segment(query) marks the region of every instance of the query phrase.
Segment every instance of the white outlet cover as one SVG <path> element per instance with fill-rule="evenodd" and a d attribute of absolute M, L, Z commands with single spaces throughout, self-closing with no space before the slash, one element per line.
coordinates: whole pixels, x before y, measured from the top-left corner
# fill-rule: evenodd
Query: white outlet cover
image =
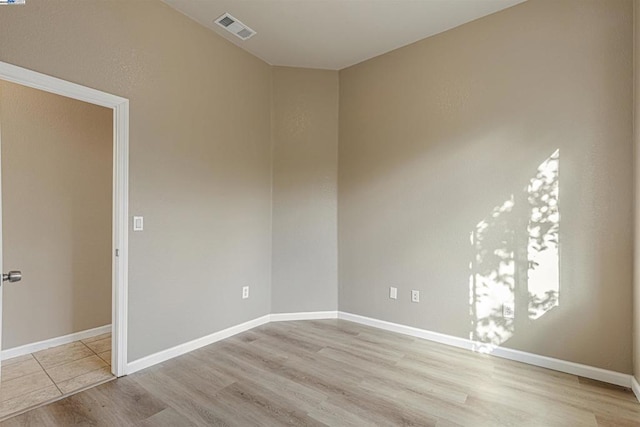
<path fill-rule="evenodd" d="M 516 318 L 515 317 L 515 309 L 514 304 L 510 303 L 507 303 L 503 304 L 503 318 L 512 319 Z"/>
<path fill-rule="evenodd" d="M 244 286 L 242 289 L 242 299 L 246 299 L 249 298 L 249 286 Z"/>
<path fill-rule="evenodd" d="M 412 290 L 411 293 L 411 301 L 417 303 L 420 301 L 420 294 L 418 290 Z"/>

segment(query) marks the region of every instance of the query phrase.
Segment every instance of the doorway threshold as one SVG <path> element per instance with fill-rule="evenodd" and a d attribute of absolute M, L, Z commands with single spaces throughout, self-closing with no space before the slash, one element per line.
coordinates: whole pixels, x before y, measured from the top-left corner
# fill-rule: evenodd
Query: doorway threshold
<path fill-rule="evenodd" d="M 4 420 L 95 386 L 117 378 L 111 373 L 111 333 L 101 335 L 3 361 L 0 382 L 0 421 Z"/>

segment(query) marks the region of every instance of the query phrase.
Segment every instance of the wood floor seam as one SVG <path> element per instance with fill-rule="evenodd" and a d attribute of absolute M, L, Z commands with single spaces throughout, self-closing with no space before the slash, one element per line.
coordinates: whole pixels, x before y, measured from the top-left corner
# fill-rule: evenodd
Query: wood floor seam
<path fill-rule="evenodd" d="M 498 426 L 602 426 L 640 426 L 640 405 L 628 389 L 607 385 L 568 374 L 475 353 L 338 319 L 280 322 L 263 325 L 135 373 L 83 391 L 0 423 L 0 427 L 37 425 L 58 426 L 91 425 L 180 426 L 226 425 L 231 426 L 394 426 L 398 425 L 491 427 Z"/>

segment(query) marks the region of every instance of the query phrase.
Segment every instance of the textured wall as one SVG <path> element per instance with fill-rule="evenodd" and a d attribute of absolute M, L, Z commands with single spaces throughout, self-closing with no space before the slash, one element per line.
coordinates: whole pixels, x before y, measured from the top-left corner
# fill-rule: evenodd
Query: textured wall
<path fill-rule="evenodd" d="M 351 312 L 618 371 L 631 373 L 632 275 L 632 95 L 632 14 L 630 1 L 533 0 L 339 72 L 339 309 Z M 334 256 L 331 245 L 335 164 L 333 160 L 336 92 L 335 73 L 274 69 L 157 1 L 119 1 L 101 2 L 29 0 L 26 6 L 3 8 L 0 18 L 0 60 L 126 97 L 131 101 L 130 214 L 145 216 L 145 232 L 130 234 L 130 361 L 270 312 L 332 309 L 335 305 Z M 409 289 L 422 290 L 421 304 L 409 303 Z M 503 304 L 515 305 L 514 320 L 502 317 Z M 388 300 L 388 285 L 400 288 L 400 300 Z M 251 285 L 251 299 L 240 300 L 241 286 Z M 271 157 L 273 161 L 273 208 L 271 197 Z"/>
<path fill-rule="evenodd" d="M 338 72 L 293 68 L 273 67 L 272 133 L 273 139 L 273 227 L 272 312 L 289 312 L 331 310 L 337 310 L 337 160 L 338 138 Z"/>
<path fill-rule="evenodd" d="M 130 232 L 129 311 L 129 360 L 134 360 L 270 312 L 271 242 L 270 67 L 159 1 L 62 1 L 29 0 L 25 6 L 3 8 L 0 18 L 0 60 L 128 98 L 130 103 L 130 214 L 145 216 L 145 232 Z M 251 285 L 251 298 L 241 300 L 241 286 Z"/>
<path fill-rule="evenodd" d="M 631 373 L 632 261 L 632 59 L 632 5 L 631 1 L 533 0 L 341 71 L 340 76 L 339 224 L 339 305 L 341 310 L 531 352 L 626 373 Z M 503 304 L 515 305 L 515 320 L 503 318 Z M 420 304 L 410 303 L 410 289 L 422 291 Z M 399 287 L 399 300 L 388 299 L 388 286 Z"/>
<path fill-rule="evenodd" d="M 2 174 L 3 258 L 5 271 L 20 269 L 25 277 L 20 283 L 2 285 L 4 294 L 2 348 L 6 349 L 105 325 L 111 324 L 111 251 L 112 181 L 112 110 L 18 85 L 0 81 L 0 134 L 2 150 Z"/>

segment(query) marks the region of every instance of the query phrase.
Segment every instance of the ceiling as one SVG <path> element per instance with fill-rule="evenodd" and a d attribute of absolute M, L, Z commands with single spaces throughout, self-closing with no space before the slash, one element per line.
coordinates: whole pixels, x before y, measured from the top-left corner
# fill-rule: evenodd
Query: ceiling
<path fill-rule="evenodd" d="M 487 15 L 520 3 L 525 0 L 162 0 L 167 4 L 272 65 L 327 69 L 338 70 Z M 244 42 L 218 26 L 213 21 L 226 11 L 258 33 Z"/>

